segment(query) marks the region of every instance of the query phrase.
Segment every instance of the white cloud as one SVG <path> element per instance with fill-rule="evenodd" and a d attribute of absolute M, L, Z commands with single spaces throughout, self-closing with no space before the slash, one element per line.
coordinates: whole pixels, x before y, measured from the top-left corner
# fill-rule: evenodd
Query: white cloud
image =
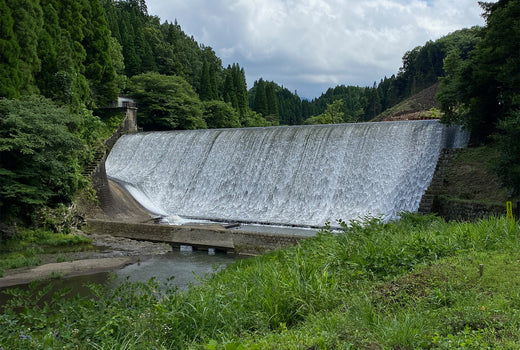
<path fill-rule="evenodd" d="M 169 21 L 177 20 L 186 33 L 194 36 L 198 42 L 212 47 L 225 65 L 237 62 L 245 69 L 249 86 L 260 77 L 274 81 L 293 90 L 299 89 L 300 96 L 313 98 L 328 88 L 338 84 L 367 86 L 384 77 L 397 73 L 403 55 L 406 51 L 459 29 L 484 24 L 480 16 L 482 12 L 476 0 L 240 0 L 147 0 L 149 13 Z"/>

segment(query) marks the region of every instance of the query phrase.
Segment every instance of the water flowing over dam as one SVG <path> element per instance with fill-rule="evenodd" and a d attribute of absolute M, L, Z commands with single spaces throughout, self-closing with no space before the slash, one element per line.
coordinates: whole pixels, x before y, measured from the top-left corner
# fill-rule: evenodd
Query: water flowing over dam
<path fill-rule="evenodd" d="M 422 196 L 431 181 L 441 149 L 463 146 L 464 138 L 457 128 L 448 128 L 434 120 L 392 122 L 232 129 L 155 132 L 130 134 L 120 138 L 113 148 L 106 162 L 107 175 L 127 190 L 150 212 L 168 217 L 171 223 L 178 223 L 180 218 L 195 218 L 233 222 L 242 222 L 299 226 L 322 226 L 327 222 L 335 223 L 337 219 L 348 220 L 370 215 L 382 215 L 387 219 L 395 218 L 400 211 L 417 211 Z"/>

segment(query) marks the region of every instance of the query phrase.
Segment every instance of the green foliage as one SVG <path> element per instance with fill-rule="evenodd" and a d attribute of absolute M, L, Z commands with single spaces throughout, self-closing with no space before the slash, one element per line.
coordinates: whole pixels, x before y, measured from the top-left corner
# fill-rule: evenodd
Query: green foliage
<path fill-rule="evenodd" d="M 70 113 L 64 108 L 57 107 L 49 100 L 39 97 L 28 97 L 23 100 L 0 100 L 0 172 L 2 179 L 0 186 L 0 211 L 3 217 L 16 216 L 27 219 L 39 208 L 45 205 L 52 206 L 62 202 L 70 201 L 73 195 L 80 185 L 81 176 L 78 162 L 78 158 L 82 148 L 80 140 L 73 132 L 81 124 L 78 116 Z"/>
<path fill-rule="evenodd" d="M 82 251 L 86 244 L 90 244 L 90 239 L 80 236 L 62 233 L 58 233 L 42 228 L 37 229 L 19 229 L 17 234 L 10 238 L 2 241 L 0 248 L 0 272 L 7 270 L 21 267 L 34 266 L 41 264 L 40 253 L 44 253 L 47 248 L 54 247 L 60 247 L 61 250 L 64 247 L 75 247 Z"/>
<path fill-rule="evenodd" d="M 22 72 L 20 90 L 20 94 L 31 94 L 38 93 L 38 89 L 35 80 L 35 75 L 40 69 L 41 62 L 38 56 L 38 37 L 43 24 L 42 11 L 41 7 L 38 2 L 27 0 L 16 1 L 12 0 L 7 0 L 7 4 L 10 8 L 12 18 L 14 22 L 13 29 L 20 49 L 18 58 L 21 72 Z"/>
<path fill-rule="evenodd" d="M 252 111 L 248 111 L 245 116 L 241 119 L 241 123 L 242 127 L 258 127 L 273 126 L 270 122 L 263 118 L 261 114 Z"/>
<path fill-rule="evenodd" d="M 71 105 L 79 109 L 81 105 L 94 103 L 105 104 L 116 96 L 118 92 L 112 63 L 110 57 L 109 33 L 103 11 L 98 0 L 92 1 L 58 1 L 52 0 L 30 1 L 19 1 L 3 0 L 0 4 L 2 16 L 2 36 L 0 40 L 2 60 L 1 78 L 2 84 L 0 96 L 11 98 L 40 93 L 60 103 Z"/>
<path fill-rule="evenodd" d="M 491 5 L 483 3 L 487 25 L 483 32 L 477 32 L 481 40 L 469 38 L 469 43 L 476 43 L 473 50 L 467 52 L 452 50 L 446 60 L 445 66 L 448 76 L 442 81 L 438 98 L 441 103 L 441 108 L 445 115 L 442 120 L 449 123 L 462 122 L 472 133 L 472 138 L 474 143 L 482 143 L 487 141 L 487 137 L 495 131 L 500 120 L 507 118 L 519 107 L 520 65 L 516 43 L 520 40 L 520 33 L 516 22 L 520 12 L 520 1 L 501 1 Z"/>
<path fill-rule="evenodd" d="M 183 348 L 234 349 L 369 348 L 376 344 L 380 348 L 449 348 L 453 346 L 471 348 L 517 348 L 520 341 L 519 334 L 518 292 L 520 267 L 515 263 L 519 245 L 520 229 L 517 222 L 495 218 L 474 223 L 447 223 L 436 217 L 402 213 L 402 221 L 385 223 L 377 218 L 341 223 L 342 232 L 323 231 L 316 237 L 300 242 L 299 246 L 279 250 L 263 256 L 242 260 L 216 274 L 202 278 L 202 284 L 182 293 L 176 292 L 168 282 L 162 287 L 153 279 L 146 283 L 125 283 L 112 290 L 92 285 L 93 298 L 64 298 L 65 290 L 46 304 L 38 303 L 49 290 L 45 289 L 34 297 L 28 292 L 11 290 L 11 298 L 0 317 L 0 346 L 11 349 L 37 348 L 43 343 L 52 348 L 139 348 L 179 349 Z M 479 273 L 479 264 L 484 264 L 483 274 Z"/>
<path fill-rule="evenodd" d="M 203 117 L 206 123 L 208 128 L 237 128 L 241 127 L 240 118 L 238 112 L 228 103 L 221 101 L 216 100 L 212 100 L 204 103 L 204 110 Z"/>
<path fill-rule="evenodd" d="M 441 81 L 440 89 L 437 97 L 441 104 L 441 109 L 444 113 L 442 120 L 447 123 L 459 123 L 464 125 L 472 132 L 472 143 L 481 144 L 494 140 L 498 143 L 501 155 L 497 169 L 497 173 L 505 186 L 513 190 L 513 195 L 518 195 L 519 172 L 520 160 L 515 152 L 518 139 L 518 111 L 520 107 L 520 61 L 516 44 L 520 39 L 520 32 L 517 19 L 520 15 L 520 1 L 512 0 L 493 3 L 483 3 L 487 25 L 482 31 L 475 33 L 479 36 L 466 38 L 466 51 L 452 49 L 446 58 L 444 65 L 447 75 Z M 498 130 L 497 137 L 488 138 Z"/>
<path fill-rule="evenodd" d="M 512 190 L 512 196 L 520 196 L 520 121 L 520 111 L 517 111 L 510 117 L 498 123 L 498 133 L 494 135 L 494 140 L 496 141 L 500 154 L 497 166 L 496 171 L 504 186 Z"/>
<path fill-rule="evenodd" d="M 273 125 L 279 125 L 280 122 L 278 104 L 278 98 L 275 92 L 280 89 L 274 82 L 265 82 L 261 77 L 254 85 L 250 93 L 250 99 L 253 98 L 253 104 L 252 109 L 256 112 L 260 114 Z"/>
<path fill-rule="evenodd" d="M 22 74 L 20 66 L 21 63 L 19 59 L 20 48 L 13 29 L 14 25 L 14 20 L 12 16 L 6 0 L 0 0 L 0 34 L 1 32 L 0 41 L 0 97 L 14 98 L 19 96 L 19 91 L 21 82 Z"/>
<path fill-rule="evenodd" d="M 132 77 L 129 89 L 129 93 L 137 102 L 139 106 L 141 114 L 140 122 L 143 127 L 148 130 L 196 129 L 206 128 L 206 124 L 202 116 L 203 107 L 197 95 L 190 86 L 183 78 L 176 76 L 168 76 L 151 72 Z"/>
<path fill-rule="evenodd" d="M 331 104 L 327 105 L 326 111 L 322 114 L 317 116 L 311 117 L 305 120 L 305 124 L 311 125 L 314 124 L 330 124 L 341 123 L 345 122 L 345 115 L 343 111 L 344 102 L 341 98 L 340 100 L 336 100 Z"/>
<path fill-rule="evenodd" d="M 90 81 L 90 88 L 93 99 L 98 106 L 106 106 L 111 102 L 117 99 L 119 91 L 117 84 L 116 77 L 115 68 L 112 62 L 112 50 L 110 46 L 112 43 L 103 8 L 99 1 L 91 1 L 86 4 L 82 13 L 86 21 L 86 25 L 83 29 L 84 35 L 81 45 L 85 48 L 86 56 L 84 63 L 85 69 L 85 77 Z"/>

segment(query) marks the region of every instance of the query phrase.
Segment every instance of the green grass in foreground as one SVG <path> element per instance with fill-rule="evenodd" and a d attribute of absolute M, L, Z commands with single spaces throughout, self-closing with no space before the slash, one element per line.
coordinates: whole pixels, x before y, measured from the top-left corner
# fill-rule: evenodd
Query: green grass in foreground
<path fill-rule="evenodd" d="M 499 217 L 472 223 L 447 223 L 437 217 L 403 214 L 402 220 L 386 224 L 377 219 L 349 223 L 339 235 L 326 230 L 314 238 L 302 242 L 301 246 L 284 249 L 259 257 L 240 261 L 223 271 L 206 278 L 203 284 L 182 293 L 160 286 L 153 280 L 147 283 L 125 284 L 112 292 L 99 286 L 90 286 L 98 297 L 66 299 L 58 296 L 43 306 L 25 292 L 16 291 L 0 318 L 0 349 L 184 349 L 516 349 L 520 348 L 520 228 L 518 224 Z"/>
<path fill-rule="evenodd" d="M 61 251 L 68 248 L 78 250 L 82 250 L 86 244 L 90 244 L 90 239 L 80 236 L 69 234 L 54 233 L 43 229 L 23 229 L 14 237 L 6 241 L 0 241 L 0 278 L 5 270 L 21 267 L 40 265 L 41 261 L 38 254 L 58 249 Z"/>

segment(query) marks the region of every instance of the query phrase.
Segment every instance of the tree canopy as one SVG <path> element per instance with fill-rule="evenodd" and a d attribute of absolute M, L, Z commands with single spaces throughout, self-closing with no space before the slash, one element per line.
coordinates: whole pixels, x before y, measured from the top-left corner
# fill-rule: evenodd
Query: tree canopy
<path fill-rule="evenodd" d="M 139 101 L 140 117 L 140 123 L 147 130 L 197 129 L 206 128 L 206 123 L 202 117 L 203 107 L 197 95 L 187 81 L 178 76 L 172 76 L 162 75 L 158 73 L 150 72 L 132 77 L 129 89 L 130 96 Z"/>
<path fill-rule="evenodd" d="M 445 60 L 446 75 L 441 81 L 440 90 L 437 96 L 444 114 L 442 120 L 447 123 L 462 123 L 472 133 L 472 143 L 479 144 L 495 141 L 499 147 L 500 155 L 497 167 L 497 172 L 505 185 L 512 189 L 513 194 L 520 194 L 520 155 L 518 151 L 520 108 L 520 53 L 518 44 L 520 40 L 520 26 L 518 20 L 520 16 L 520 0 L 501 0 L 495 3 L 480 3 L 484 10 L 487 26 L 471 40 L 472 46 L 466 51 L 462 51 L 458 48 L 452 48 Z"/>
<path fill-rule="evenodd" d="M 80 155 L 83 148 L 80 138 L 74 133 L 81 123 L 81 116 L 71 113 L 66 108 L 58 107 L 51 101 L 42 97 L 31 96 L 20 100 L 14 100 L 0 99 L 0 176 L 2 180 L 0 184 L 0 212 L 2 217 L 13 215 L 26 219 L 37 209 L 45 205 L 50 206 L 71 200 L 80 183 L 79 164 Z"/>
<path fill-rule="evenodd" d="M 441 104 L 441 109 L 445 114 L 443 120 L 448 123 L 461 122 L 472 132 L 473 142 L 478 143 L 486 142 L 489 135 L 496 131 L 499 122 L 511 116 L 520 107 L 520 54 L 518 46 L 520 39 L 520 26 L 517 21 L 520 16 L 520 0 L 501 0 L 495 3 L 481 3 L 484 9 L 487 26 L 472 42 L 476 42 L 475 48 L 467 53 L 453 48 L 444 62 L 447 75 L 441 82 L 440 92 L 437 97 Z"/>

